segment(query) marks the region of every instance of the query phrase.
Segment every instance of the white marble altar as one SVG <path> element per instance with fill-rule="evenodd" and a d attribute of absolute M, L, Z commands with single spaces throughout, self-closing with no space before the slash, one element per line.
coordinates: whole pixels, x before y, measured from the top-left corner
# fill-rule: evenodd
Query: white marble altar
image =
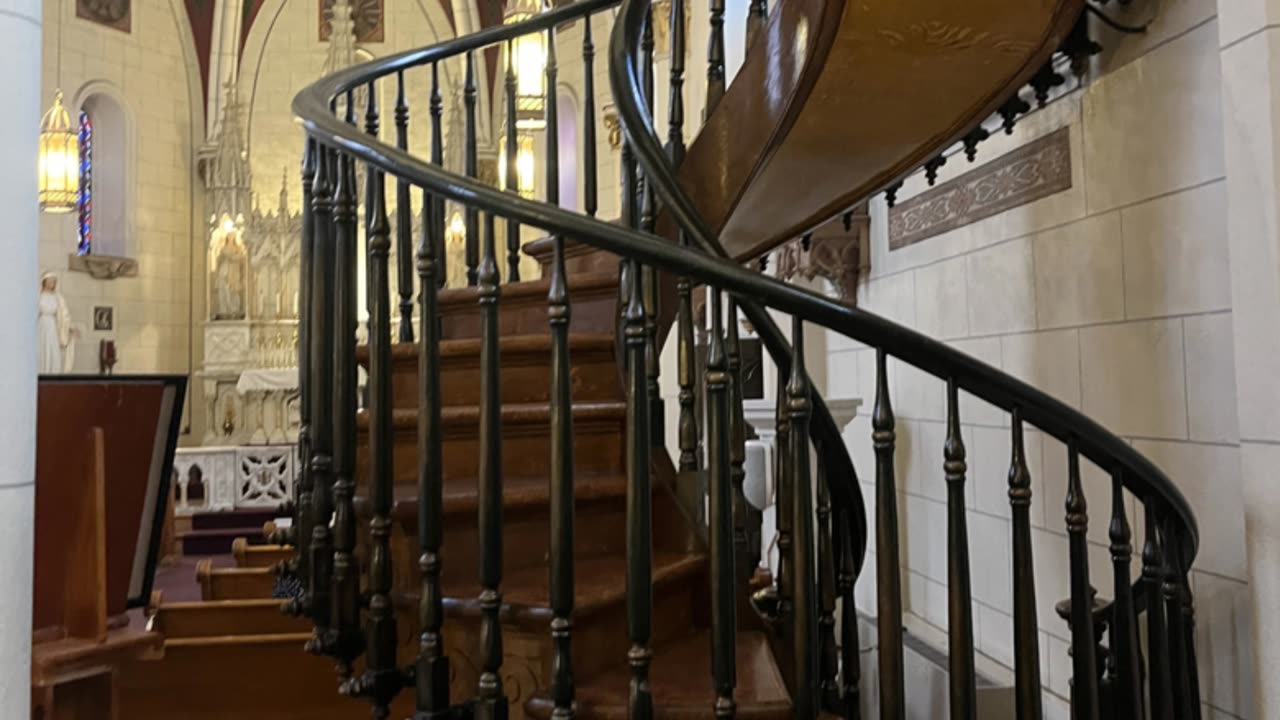
<path fill-rule="evenodd" d="M 275 507 L 291 497 L 299 465 L 296 445 L 272 445 L 257 447 L 231 446 L 221 447 L 181 448 L 176 451 L 174 463 L 174 491 L 175 511 L 179 516 L 208 511 L 225 511 L 243 508 Z"/>

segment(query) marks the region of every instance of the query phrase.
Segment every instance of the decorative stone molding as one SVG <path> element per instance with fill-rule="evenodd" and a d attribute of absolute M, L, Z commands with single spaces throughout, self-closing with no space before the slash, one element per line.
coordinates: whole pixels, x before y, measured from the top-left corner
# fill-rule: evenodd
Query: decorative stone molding
<path fill-rule="evenodd" d="M 889 247 L 895 250 L 970 224 L 1071 188 L 1072 174 L 1069 129 L 1063 128 L 894 207 L 889 212 Z"/>
<path fill-rule="evenodd" d="M 68 267 L 69 271 L 87 273 L 93 278 L 101 280 L 108 280 L 123 277 L 135 277 L 138 273 L 138 262 L 131 258 L 102 255 L 81 255 L 73 253 L 68 255 Z"/>
<path fill-rule="evenodd" d="M 840 221 L 826 225 L 804 239 L 792 241 L 780 247 L 774 254 L 777 278 L 786 281 L 799 277 L 810 281 L 820 277 L 829 281 L 838 291 L 842 300 L 852 305 L 855 301 L 857 277 L 861 267 L 861 252 L 869 238 L 869 216 L 864 206 L 845 216 L 842 228 Z"/>

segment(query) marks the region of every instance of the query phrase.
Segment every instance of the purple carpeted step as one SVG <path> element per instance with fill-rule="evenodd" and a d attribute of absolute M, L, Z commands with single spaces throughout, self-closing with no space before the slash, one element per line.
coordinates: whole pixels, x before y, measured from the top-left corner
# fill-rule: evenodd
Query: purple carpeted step
<path fill-rule="evenodd" d="M 235 529 L 254 528 L 260 533 L 263 524 L 276 518 L 280 515 L 275 508 L 265 508 L 261 509 L 244 509 L 216 512 L 197 512 L 192 515 L 192 529 L 197 530 Z"/>
<path fill-rule="evenodd" d="M 251 528 L 225 528 L 194 530 L 180 535 L 184 555 L 188 556 L 197 555 L 230 555 L 233 541 L 238 537 L 245 537 L 251 546 L 265 544 L 265 539 L 262 535 L 261 526 Z"/>

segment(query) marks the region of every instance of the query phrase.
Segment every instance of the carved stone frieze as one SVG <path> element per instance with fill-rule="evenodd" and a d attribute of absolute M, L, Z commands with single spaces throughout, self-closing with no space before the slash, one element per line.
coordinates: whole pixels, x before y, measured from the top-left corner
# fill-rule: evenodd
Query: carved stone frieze
<path fill-rule="evenodd" d="M 889 214 L 889 247 L 895 250 L 970 224 L 1071 188 L 1072 174 L 1069 129 L 1063 128 L 892 208 Z"/>
<path fill-rule="evenodd" d="M 77 272 L 83 272 L 98 280 L 105 280 L 126 277 L 135 277 L 138 272 L 138 264 L 136 260 L 130 258 L 100 255 L 81 255 L 72 253 L 68 258 L 68 269 Z"/>

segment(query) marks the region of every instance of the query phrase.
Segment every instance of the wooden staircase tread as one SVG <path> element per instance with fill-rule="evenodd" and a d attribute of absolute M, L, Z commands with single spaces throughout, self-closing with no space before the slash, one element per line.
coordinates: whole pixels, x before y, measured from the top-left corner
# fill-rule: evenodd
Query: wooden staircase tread
<path fill-rule="evenodd" d="M 526 509 L 549 509 L 551 497 L 549 480 L 545 478 L 507 478 L 503 485 L 503 509 L 507 511 Z M 626 483 L 624 478 L 613 476 L 575 478 L 574 487 L 575 504 L 613 499 L 625 500 Z M 478 488 L 476 483 L 452 482 L 443 484 L 442 511 L 445 516 L 474 513 L 478 511 Z M 418 496 L 398 496 L 393 504 L 392 517 L 400 521 L 416 519 Z"/>
<path fill-rule="evenodd" d="M 650 671 L 650 678 L 656 718 L 663 720 L 713 717 L 714 692 L 711 679 L 710 632 L 704 630 L 677 642 L 655 648 Z M 736 639 L 737 684 L 734 697 L 739 718 L 782 719 L 792 717 L 790 697 L 764 634 L 760 632 L 739 632 Z M 577 686 L 577 716 L 584 719 L 626 720 L 631 668 L 623 664 Z M 540 693 L 530 698 L 525 708 L 529 716 L 536 718 L 550 718 L 552 706 L 548 694 Z"/>
<path fill-rule="evenodd" d="M 529 403 L 508 403 L 501 406 L 503 425 L 540 425 L 550 422 L 551 402 L 533 402 Z M 626 402 L 594 401 L 590 402 L 574 402 L 572 408 L 574 422 L 613 421 L 625 419 Z M 479 423 L 480 409 L 479 405 L 442 406 L 441 421 L 443 426 L 469 427 Z M 392 410 L 392 423 L 396 430 L 416 429 L 419 415 L 417 409 L 397 408 Z M 357 429 L 367 433 L 369 423 L 368 410 L 361 410 L 357 417 Z"/>
<path fill-rule="evenodd" d="M 543 355 L 550 352 L 551 338 L 549 333 L 505 335 L 499 338 L 499 348 L 502 355 L 526 353 Z M 587 352 L 613 352 L 615 345 L 615 338 L 609 335 L 582 333 L 574 333 L 569 336 L 570 349 Z M 455 358 L 470 358 L 478 355 L 481 345 L 481 338 L 442 339 L 439 352 L 443 361 Z M 416 342 L 394 343 L 391 348 L 393 361 L 403 361 L 418 358 L 420 344 Z M 368 345 L 359 345 L 357 349 L 357 360 L 363 364 L 368 362 Z"/>
<path fill-rule="evenodd" d="M 625 602 L 625 558 L 617 555 L 575 558 L 575 618 L 583 618 L 610 606 Z M 522 569 L 508 574 L 502 582 L 503 604 L 502 617 L 505 622 L 526 623 L 545 623 L 550 621 L 548 566 L 542 565 Z M 655 590 L 694 578 L 701 572 L 705 564 L 705 557 L 701 555 L 657 552 L 653 558 L 653 583 Z M 446 607 L 448 611 L 466 616 L 479 614 L 479 588 L 477 584 L 466 588 L 446 588 Z"/>
<path fill-rule="evenodd" d="M 618 285 L 618 276 L 616 272 L 586 272 L 568 274 L 566 278 L 570 293 L 576 290 L 581 291 L 603 290 L 612 291 Z M 501 284 L 501 300 L 520 300 L 534 298 L 545 302 L 550 283 L 548 278 Z M 477 303 L 479 292 L 478 286 L 441 289 L 438 294 L 438 303 L 445 309 L 462 304 Z"/>

